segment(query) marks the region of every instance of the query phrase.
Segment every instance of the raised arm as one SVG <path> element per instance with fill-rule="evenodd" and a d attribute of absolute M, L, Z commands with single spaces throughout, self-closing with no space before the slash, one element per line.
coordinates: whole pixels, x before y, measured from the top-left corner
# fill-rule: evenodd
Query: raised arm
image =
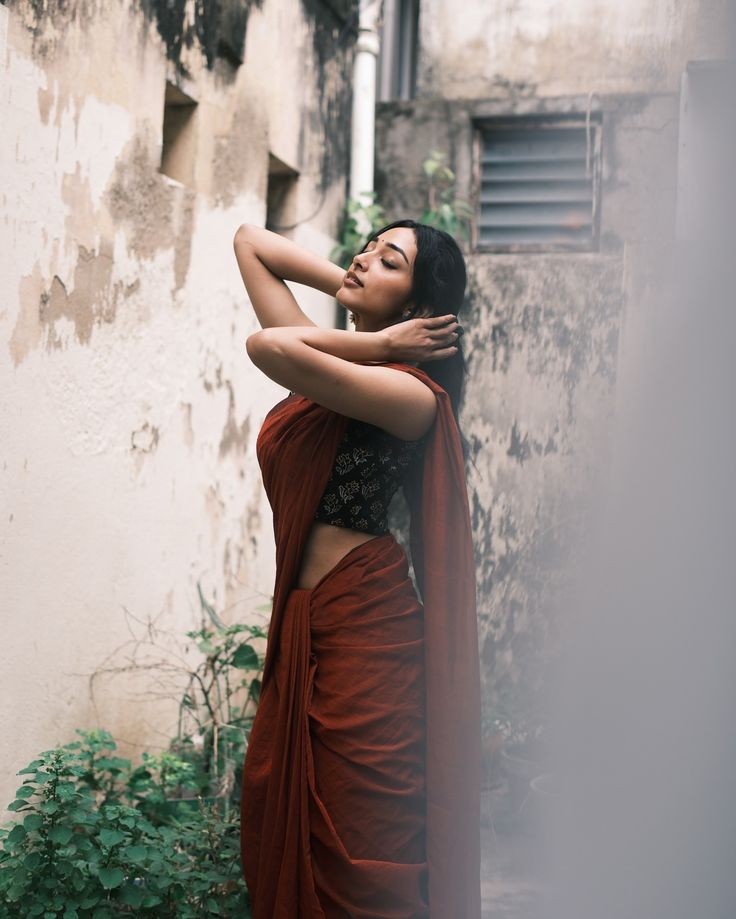
<path fill-rule="evenodd" d="M 436 411 L 436 398 L 430 389 L 414 376 L 393 368 L 358 364 L 353 361 L 397 362 L 443 359 L 456 354 L 457 322 L 453 315 L 408 321 L 376 332 L 352 332 L 302 327 L 270 329 L 252 334 L 247 341 L 247 350 L 252 361 L 274 381 L 338 413 L 376 425 L 405 440 L 415 440 L 422 436 L 432 424 Z"/>
<path fill-rule="evenodd" d="M 234 250 L 243 281 L 260 324 L 263 329 L 284 326 L 311 326 L 315 325 L 302 310 L 284 281 L 292 281 L 306 285 L 334 296 L 341 285 L 345 273 L 340 267 L 273 232 L 260 227 L 244 224 L 238 228 L 234 238 Z"/>

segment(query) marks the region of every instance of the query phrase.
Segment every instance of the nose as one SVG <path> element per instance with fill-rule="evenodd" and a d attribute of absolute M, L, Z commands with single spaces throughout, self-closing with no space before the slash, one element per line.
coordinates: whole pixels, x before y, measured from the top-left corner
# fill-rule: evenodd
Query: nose
<path fill-rule="evenodd" d="M 362 270 L 366 269 L 365 268 L 364 257 L 365 253 L 359 253 L 354 256 L 353 261 L 354 268 Z"/>

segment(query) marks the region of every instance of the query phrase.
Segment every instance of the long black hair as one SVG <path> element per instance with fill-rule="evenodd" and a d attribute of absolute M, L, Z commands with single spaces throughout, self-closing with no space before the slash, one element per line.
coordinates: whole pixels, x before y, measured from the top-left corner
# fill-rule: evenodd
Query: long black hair
<path fill-rule="evenodd" d="M 417 253 L 413 268 L 411 298 L 415 304 L 412 312 L 407 318 L 411 318 L 426 310 L 433 316 L 441 316 L 451 313 L 458 315 L 464 301 L 467 276 L 464 258 L 458 244 L 451 235 L 446 232 L 410 219 L 401 219 L 393 222 L 374 232 L 369 238 L 366 245 L 388 230 L 403 227 L 413 229 L 416 239 Z M 418 366 L 441 386 L 449 395 L 455 416 L 457 417 L 465 378 L 467 371 L 462 345 L 462 337 L 456 340 L 458 350 L 454 356 L 441 360 L 424 362 Z"/>

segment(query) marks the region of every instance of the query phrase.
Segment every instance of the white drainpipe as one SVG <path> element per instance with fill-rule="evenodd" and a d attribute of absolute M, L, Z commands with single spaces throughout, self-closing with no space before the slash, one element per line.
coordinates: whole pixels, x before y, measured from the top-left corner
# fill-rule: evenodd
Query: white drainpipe
<path fill-rule="evenodd" d="M 361 0 L 359 19 L 359 29 L 354 66 L 351 146 L 351 163 L 349 195 L 352 199 L 368 201 L 368 196 L 374 189 L 375 116 L 377 59 L 380 50 L 378 24 L 382 0 Z"/>

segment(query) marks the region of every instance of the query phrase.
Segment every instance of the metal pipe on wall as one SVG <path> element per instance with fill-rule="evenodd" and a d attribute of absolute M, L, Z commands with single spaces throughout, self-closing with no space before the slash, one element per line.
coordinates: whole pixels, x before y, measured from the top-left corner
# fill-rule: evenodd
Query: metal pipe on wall
<path fill-rule="evenodd" d="M 359 29 L 354 67 L 351 143 L 351 159 L 349 197 L 358 200 L 368 200 L 374 189 L 375 116 L 377 61 L 380 48 L 378 28 L 382 0 L 364 0 L 360 8 Z"/>

